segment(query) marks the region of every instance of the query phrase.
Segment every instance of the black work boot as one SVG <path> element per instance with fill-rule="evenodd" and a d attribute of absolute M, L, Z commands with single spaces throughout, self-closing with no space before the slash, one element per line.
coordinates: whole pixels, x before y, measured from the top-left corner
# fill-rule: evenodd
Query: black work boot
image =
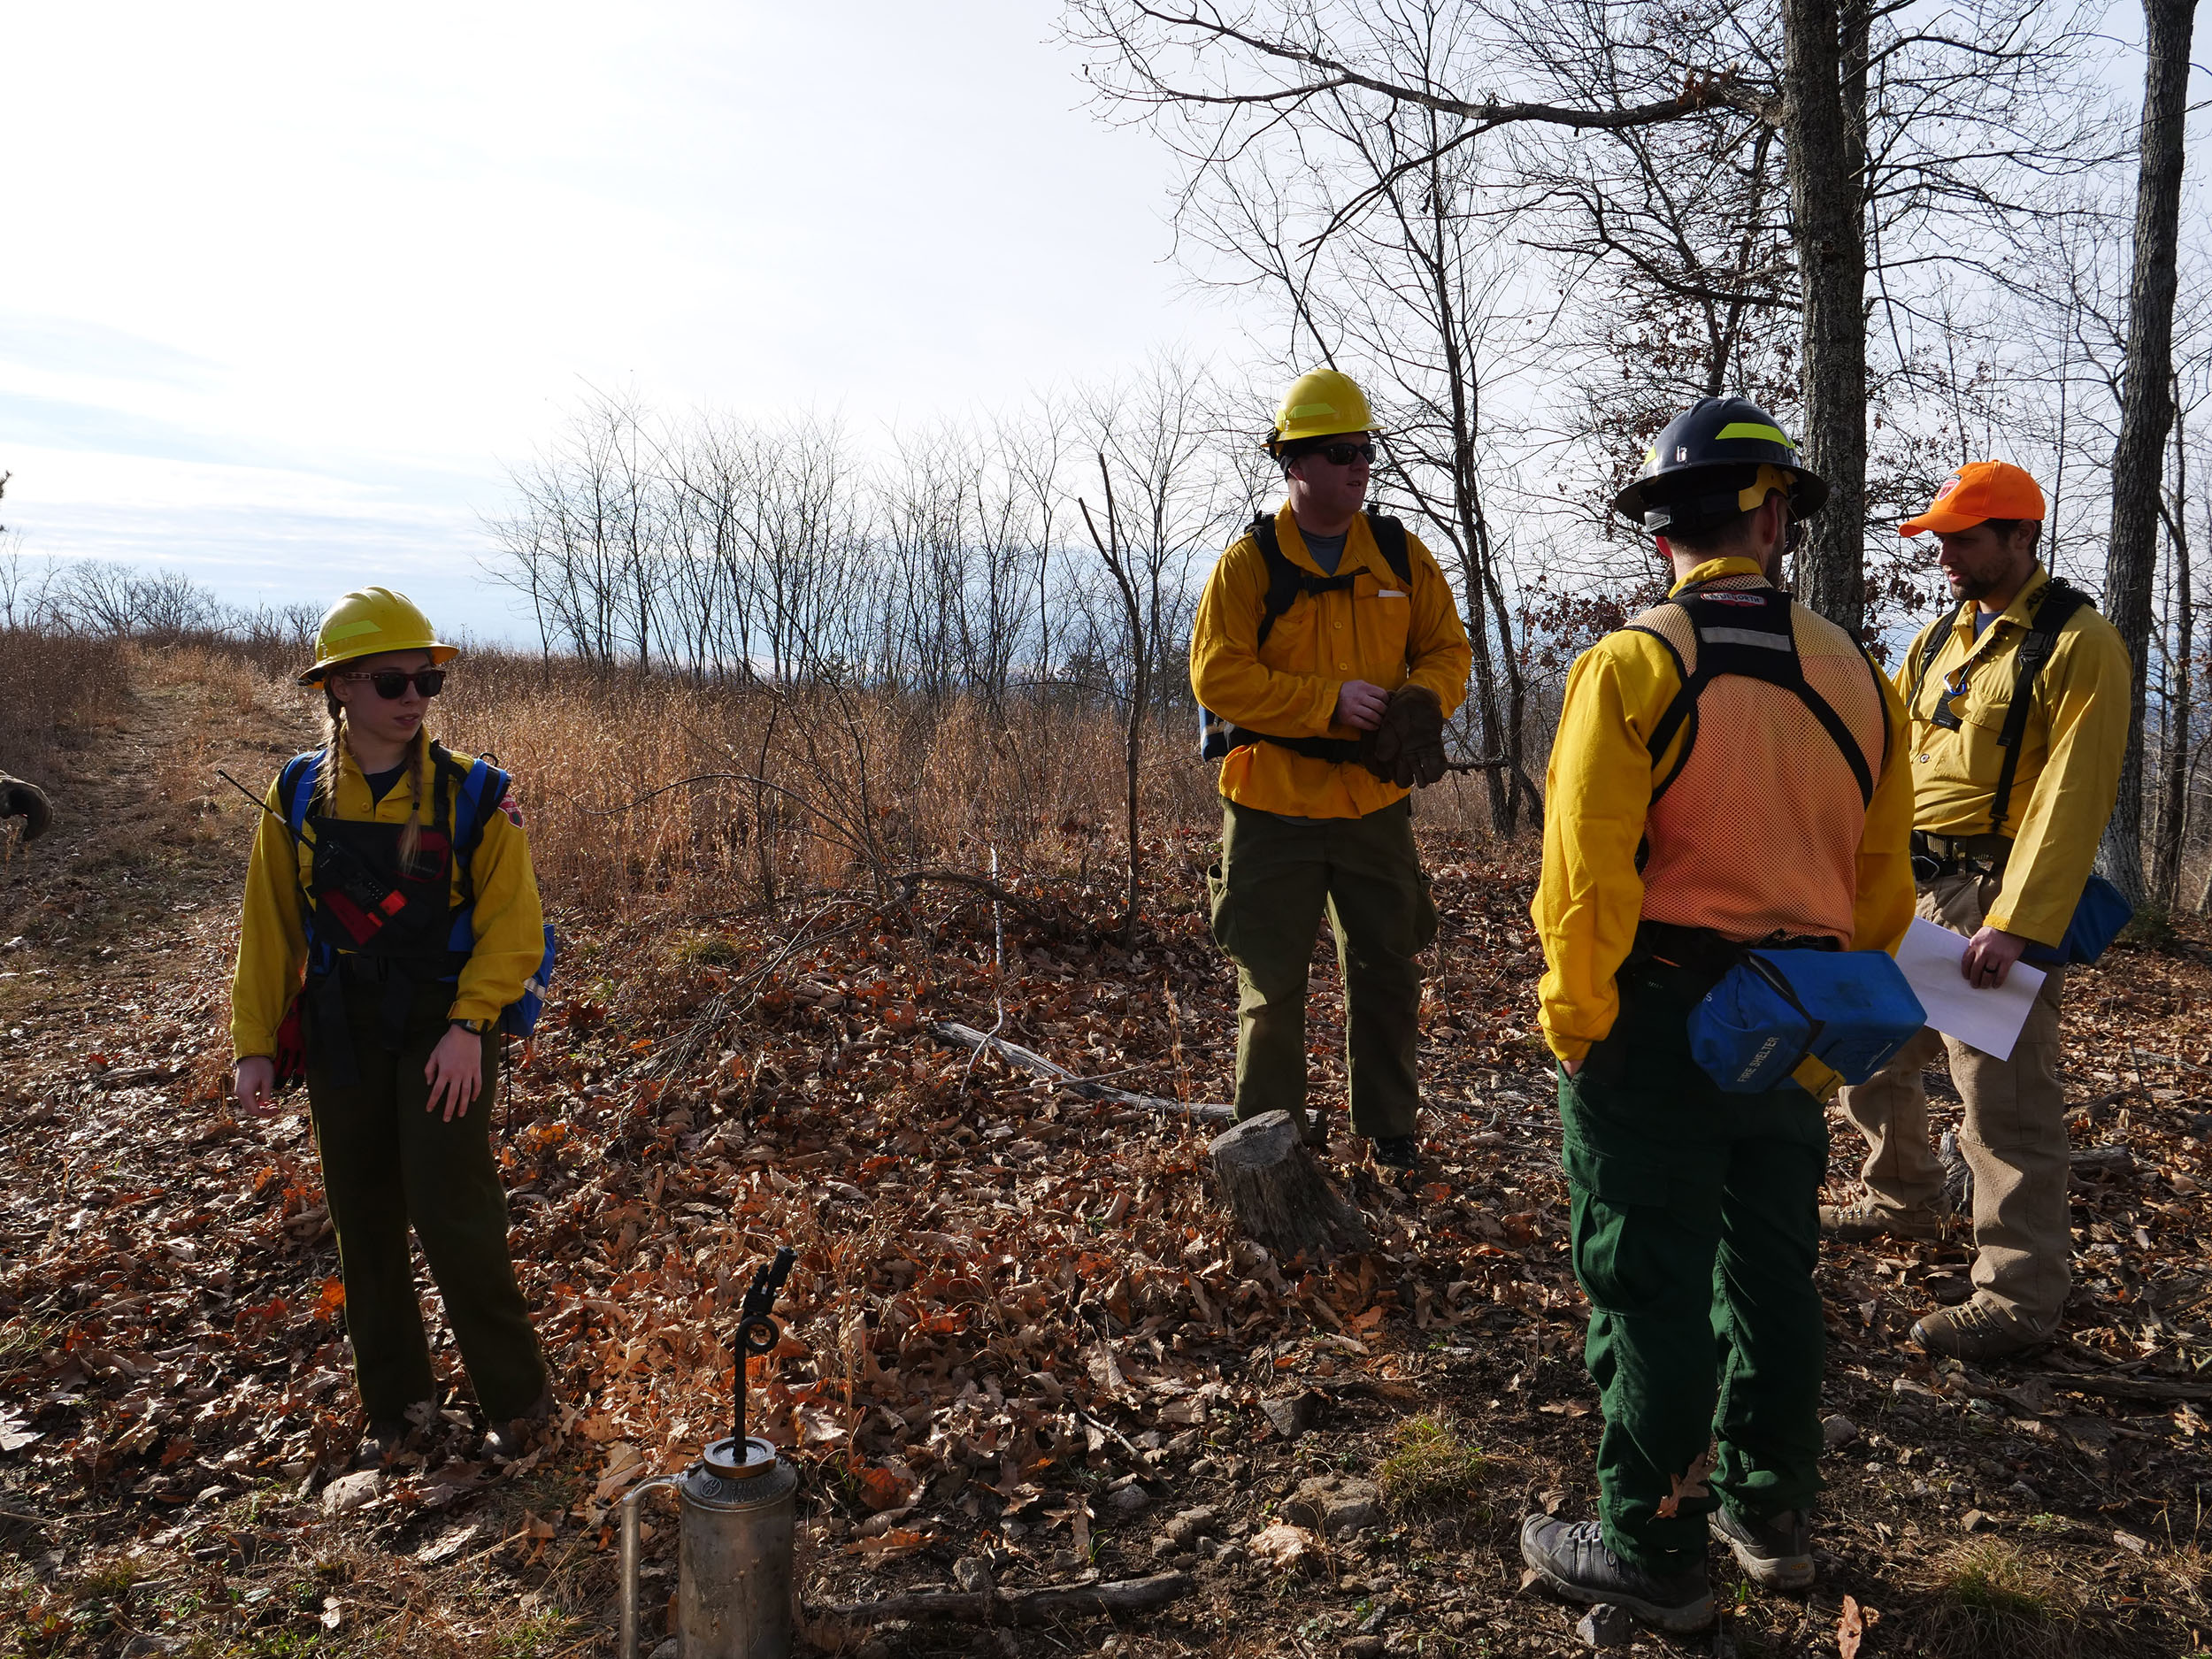
<path fill-rule="evenodd" d="M 1521 1532 L 1522 1559 L 1563 1598 L 1582 1604 L 1614 1603 L 1655 1629 L 1678 1632 L 1702 1630 L 1713 1622 L 1713 1605 L 1703 1562 L 1663 1578 L 1621 1561 L 1603 1542 L 1597 1522 L 1568 1523 L 1540 1512 L 1526 1517 Z"/>
<path fill-rule="evenodd" d="M 1373 1159 L 1378 1165 L 1396 1171 L 1409 1171 L 1417 1166 L 1421 1155 L 1421 1146 L 1417 1136 L 1409 1134 L 1402 1136 L 1377 1136 L 1371 1141 Z"/>
<path fill-rule="evenodd" d="M 1815 1579 L 1809 1517 L 1803 1510 L 1787 1510 L 1757 1522 L 1738 1515 L 1723 1506 L 1709 1517 L 1711 1532 L 1728 1545 L 1743 1571 L 1761 1587 L 1786 1591 L 1807 1588 Z"/>

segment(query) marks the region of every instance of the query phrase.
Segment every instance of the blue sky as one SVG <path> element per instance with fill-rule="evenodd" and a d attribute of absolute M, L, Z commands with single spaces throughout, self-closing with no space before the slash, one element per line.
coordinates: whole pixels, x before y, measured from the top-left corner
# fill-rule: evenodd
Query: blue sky
<path fill-rule="evenodd" d="M 273 5 L 0 8 L 8 59 L 0 150 L 10 157 L 7 253 L 0 262 L 0 470 L 13 472 L 0 514 L 30 556 L 104 557 L 186 569 L 234 602 L 316 600 L 371 579 L 394 582 L 477 633 L 513 633 L 500 595 L 476 579 L 483 515 L 503 508 L 505 465 L 525 458 L 588 386 L 626 386 L 667 407 L 705 402 L 748 414 L 833 410 L 863 430 L 1010 400 L 1042 383 L 1120 370 L 1167 343 L 1212 353 L 1233 320 L 1180 290 L 1165 222 L 1168 159 L 1145 134 L 1102 127 L 1084 107 L 1076 59 L 1053 40 L 1051 4 L 773 6 L 720 4 L 388 6 L 366 12 Z"/>

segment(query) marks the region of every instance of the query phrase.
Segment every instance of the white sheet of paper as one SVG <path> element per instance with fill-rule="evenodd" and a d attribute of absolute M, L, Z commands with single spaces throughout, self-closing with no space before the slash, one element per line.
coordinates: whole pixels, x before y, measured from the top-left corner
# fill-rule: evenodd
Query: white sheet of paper
<path fill-rule="evenodd" d="M 1962 976 L 1960 964 L 1969 940 L 1951 930 L 1915 917 L 1897 953 L 1897 964 L 1924 1008 L 1929 1026 L 2001 1061 L 2008 1059 L 2046 976 L 2042 971 L 2024 962 L 2015 964 L 2002 987 L 1975 988 Z"/>

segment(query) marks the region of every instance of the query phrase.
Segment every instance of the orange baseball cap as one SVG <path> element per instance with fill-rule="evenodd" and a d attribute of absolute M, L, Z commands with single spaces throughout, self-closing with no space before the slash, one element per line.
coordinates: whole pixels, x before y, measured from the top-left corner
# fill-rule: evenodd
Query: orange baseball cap
<path fill-rule="evenodd" d="M 2047 511 L 2045 499 L 2037 483 L 2026 471 L 2005 462 L 1993 461 L 1964 464 L 1937 489 L 1928 510 L 1900 525 L 1900 535 L 1909 537 L 1928 531 L 1945 533 L 1962 531 L 1991 518 L 2043 520 Z"/>

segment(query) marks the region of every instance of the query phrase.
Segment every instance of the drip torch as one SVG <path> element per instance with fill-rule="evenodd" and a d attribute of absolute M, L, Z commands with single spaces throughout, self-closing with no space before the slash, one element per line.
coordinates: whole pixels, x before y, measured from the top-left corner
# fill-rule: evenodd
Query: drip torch
<path fill-rule="evenodd" d="M 734 1333 L 734 1425 L 730 1437 L 712 1442 L 684 1474 L 657 1477 L 633 1486 L 623 1500 L 621 1519 L 621 1659 L 637 1659 L 639 1503 L 654 1488 L 673 1488 L 680 1501 L 680 1577 L 677 1629 L 682 1659 L 789 1659 L 793 1642 L 791 1604 L 797 1472 L 765 1439 L 747 1435 L 747 1361 L 772 1352 L 781 1333 L 770 1310 L 795 1257 L 787 1246 L 757 1271 L 741 1304 Z"/>

